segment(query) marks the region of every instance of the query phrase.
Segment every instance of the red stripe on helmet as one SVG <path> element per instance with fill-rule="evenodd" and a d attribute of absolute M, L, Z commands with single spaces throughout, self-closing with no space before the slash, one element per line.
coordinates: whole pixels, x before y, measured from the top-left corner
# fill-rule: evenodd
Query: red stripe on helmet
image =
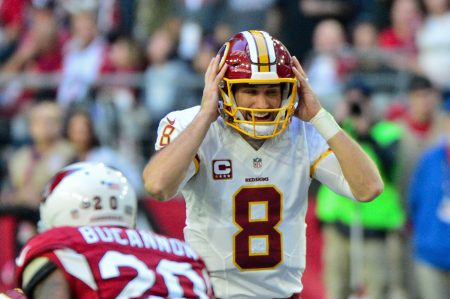
<path fill-rule="evenodd" d="M 77 171 L 81 169 L 82 168 L 73 168 L 71 169 L 63 170 L 57 173 L 47 185 L 47 186 L 44 191 L 41 202 L 45 202 L 46 199 L 53 191 L 59 184 L 64 178 Z"/>

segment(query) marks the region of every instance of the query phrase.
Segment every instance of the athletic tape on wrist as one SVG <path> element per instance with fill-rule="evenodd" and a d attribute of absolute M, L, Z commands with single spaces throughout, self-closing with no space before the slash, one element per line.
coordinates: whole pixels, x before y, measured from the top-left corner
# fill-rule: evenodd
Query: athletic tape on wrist
<path fill-rule="evenodd" d="M 332 115 L 323 108 L 322 107 L 319 111 L 310 121 L 313 125 L 324 138 L 327 141 L 337 134 L 341 129 L 339 125 L 337 123 Z"/>

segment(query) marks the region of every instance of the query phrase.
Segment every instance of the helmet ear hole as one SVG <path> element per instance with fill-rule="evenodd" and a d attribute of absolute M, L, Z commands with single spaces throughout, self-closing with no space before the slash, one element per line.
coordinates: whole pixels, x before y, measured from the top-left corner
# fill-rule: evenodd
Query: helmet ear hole
<path fill-rule="evenodd" d="M 292 84 L 284 83 L 281 84 L 281 88 L 282 100 L 283 100 L 287 99 L 292 92 Z"/>

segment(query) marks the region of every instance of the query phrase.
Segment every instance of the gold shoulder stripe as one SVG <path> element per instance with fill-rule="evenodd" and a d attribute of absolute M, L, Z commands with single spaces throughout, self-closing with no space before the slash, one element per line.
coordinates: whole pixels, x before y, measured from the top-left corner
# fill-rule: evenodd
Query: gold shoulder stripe
<path fill-rule="evenodd" d="M 310 177 L 313 177 L 315 173 L 315 170 L 320 161 L 321 161 L 327 156 L 332 153 L 331 149 L 327 149 L 314 163 L 310 168 Z"/>
<path fill-rule="evenodd" d="M 198 173 L 199 169 L 200 160 L 198 154 L 196 154 L 193 160 L 193 161 L 195 165 L 195 172 L 194 176 L 195 175 Z"/>

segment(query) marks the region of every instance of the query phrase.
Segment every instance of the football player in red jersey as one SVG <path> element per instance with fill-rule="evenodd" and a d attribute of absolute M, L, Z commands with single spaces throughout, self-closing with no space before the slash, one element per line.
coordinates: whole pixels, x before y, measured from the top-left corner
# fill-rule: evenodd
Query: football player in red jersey
<path fill-rule="evenodd" d="M 26 295 L 30 298 L 158 298 L 214 298 L 204 262 L 191 248 L 182 241 L 135 228 L 137 205 L 137 199 L 134 191 L 122 173 L 105 165 L 84 162 L 70 165 L 55 175 L 46 188 L 40 206 L 41 219 L 39 225 L 40 233 L 29 241 L 23 248 L 16 260 L 19 283 Z"/>

